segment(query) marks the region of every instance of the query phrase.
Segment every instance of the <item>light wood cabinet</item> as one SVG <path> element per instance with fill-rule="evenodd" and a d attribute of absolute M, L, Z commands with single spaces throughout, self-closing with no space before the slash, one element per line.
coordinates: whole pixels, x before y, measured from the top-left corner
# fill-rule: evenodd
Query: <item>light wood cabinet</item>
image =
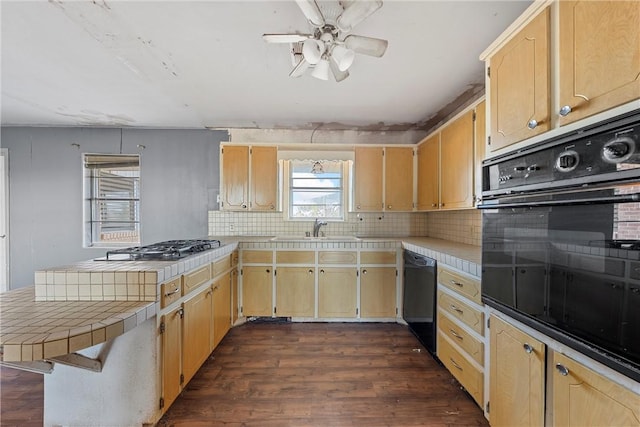
<path fill-rule="evenodd" d="M 602 376 L 596 372 L 560 353 L 554 353 L 553 360 L 553 424 L 559 426 L 577 427 L 602 426 L 640 426 L 640 396 Z"/>
<path fill-rule="evenodd" d="M 441 209 L 456 209 L 473 207 L 473 182 L 474 160 L 473 154 L 474 118 L 474 112 L 470 110 L 444 128 L 441 132 L 440 149 L 440 161 Z"/>
<path fill-rule="evenodd" d="M 385 147 L 384 151 L 385 165 L 385 183 L 384 202 L 386 211 L 411 211 L 413 207 L 413 167 L 414 149 L 410 147 Z"/>
<path fill-rule="evenodd" d="M 190 292 L 196 289 L 211 279 L 211 272 L 210 265 L 206 265 L 192 272 L 183 275 L 183 295 L 186 295 Z"/>
<path fill-rule="evenodd" d="M 417 207 L 419 211 L 438 210 L 440 201 L 439 186 L 439 181 L 440 173 L 439 169 L 440 161 L 440 133 L 437 133 L 418 145 L 417 154 L 418 158 Z"/>
<path fill-rule="evenodd" d="M 212 286 L 212 318 L 213 326 L 211 329 L 210 348 L 210 352 L 217 347 L 217 346 L 229 330 L 231 326 L 231 273 L 226 273 L 215 281 Z"/>
<path fill-rule="evenodd" d="M 438 269 L 438 281 L 443 285 L 479 304 L 481 304 L 481 284 L 479 280 L 466 276 L 444 267 L 440 266 Z"/>
<path fill-rule="evenodd" d="M 162 382 L 161 407 L 168 408 L 180 393 L 182 384 L 181 373 L 182 375 L 182 316 L 183 310 L 181 306 L 171 311 L 161 317 L 162 369 Z"/>
<path fill-rule="evenodd" d="M 560 79 L 559 108 L 568 107 L 572 110 L 564 116 L 560 115 L 560 124 L 563 125 L 625 103 L 640 98 L 640 2 L 636 1 L 559 1 L 559 67 Z"/>
<path fill-rule="evenodd" d="M 183 304 L 184 315 L 183 324 L 183 340 L 182 371 L 185 383 L 190 380 L 204 362 L 210 353 L 211 321 L 211 313 L 212 307 L 211 298 L 212 292 L 210 288 L 206 288 L 187 300 Z"/>
<path fill-rule="evenodd" d="M 482 336 L 484 328 L 484 316 L 483 312 L 466 303 L 460 298 L 454 296 L 439 289 L 438 294 L 438 308 L 448 313 L 451 317 L 460 321 Z"/>
<path fill-rule="evenodd" d="M 272 288 L 272 280 L 273 274 L 271 266 L 244 266 L 242 271 L 243 277 L 242 283 L 243 293 L 243 307 L 242 312 L 245 317 L 256 316 L 271 316 L 273 313 Z"/>
<path fill-rule="evenodd" d="M 315 267 L 278 267 L 276 273 L 276 315 L 288 317 L 314 317 L 315 313 Z"/>
<path fill-rule="evenodd" d="M 324 267 L 319 269 L 318 280 L 318 316 L 321 318 L 355 318 L 357 315 L 357 268 L 353 267 Z"/>
<path fill-rule="evenodd" d="M 395 317 L 397 308 L 396 299 L 396 271 L 395 267 L 362 267 L 360 270 L 360 315 L 364 318 L 386 318 Z"/>
<path fill-rule="evenodd" d="M 382 211 L 384 206 L 383 193 L 383 173 L 384 151 L 383 147 L 355 147 L 354 178 L 354 210 L 358 212 L 371 211 Z"/>
<path fill-rule="evenodd" d="M 546 348 L 544 344 L 509 324 L 492 315 L 490 323 L 490 421 L 492 426 L 544 426 L 545 388 L 544 378 L 545 366 L 545 354 Z"/>
<path fill-rule="evenodd" d="M 238 269 L 234 268 L 231 272 L 231 286 L 232 300 L 232 304 L 231 308 L 232 312 L 231 325 L 235 324 L 239 317 L 239 300 L 238 295 L 239 291 L 238 284 Z"/>
<path fill-rule="evenodd" d="M 177 301 L 181 298 L 182 294 L 182 279 L 183 278 L 179 277 L 172 280 L 161 285 L 161 309 Z"/>
<path fill-rule="evenodd" d="M 437 339 L 438 357 L 447 368 L 479 405 L 482 405 L 484 396 L 484 377 L 482 372 L 471 362 L 467 358 L 463 352 L 459 351 L 443 333 L 440 329 L 437 334 Z"/>
<path fill-rule="evenodd" d="M 482 193 L 482 162 L 486 156 L 486 145 L 487 141 L 486 126 L 486 101 L 482 101 L 476 106 L 475 111 L 476 114 L 474 122 L 474 152 L 474 190 L 476 197 L 475 201 L 477 205 L 481 201 L 480 196 Z"/>
<path fill-rule="evenodd" d="M 277 147 L 269 146 L 223 145 L 221 149 L 221 209 L 244 211 L 250 210 L 255 211 L 273 211 L 277 210 L 278 190 L 278 176 Z"/>

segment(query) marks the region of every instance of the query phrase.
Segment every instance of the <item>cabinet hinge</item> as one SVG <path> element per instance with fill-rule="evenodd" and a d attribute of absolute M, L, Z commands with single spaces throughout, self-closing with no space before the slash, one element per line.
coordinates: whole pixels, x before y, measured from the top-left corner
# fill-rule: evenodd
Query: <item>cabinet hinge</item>
<path fill-rule="evenodd" d="M 397 307 L 396 306 L 395 313 L 396 311 L 396 315 L 398 315 L 398 311 L 399 311 Z"/>
<path fill-rule="evenodd" d="M 274 307 L 274 316 L 277 312 L 277 307 Z"/>
<path fill-rule="evenodd" d="M 182 374 L 180 374 L 180 384 L 182 385 L 184 382 L 184 375 Z"/>
<path fill-rule="evenodd" d="M 159 329 L 160 334 L 163 334 L 165 331 L 166 327 L 165 322 L 161 322 Z"/>
<path fill-rule="evenodd" d="M 178 313 L 181 319 L 184 318 L 184 308 L 181 308 Z"/>
<path fill-rule="evenodd" d="M 249 154 L 252 154 L 252 148 L 249 149 Z"/>
<path fill-rule="evenodd" d="M 488 136 L 487 139 L 487 145 L 491 145 L 491 136 Z"/>
<path fill-rule="evenodd" d="M 487 77 L 491 78 L 490 77 L 490 67 L 487 67 Z"/>
<path fill-rule="evenodd" d="M 398 276 L 398 271 L 396 268 L 396 274 L 395 274 L 397 278 Z"/>
<path fill-rule="evenodd" d="M 243 306 L 240 306 L 240 313 L 243 314 Z"/>
<path fill-rule="evenodd" d="M 275 268 L 274 270 L 274 276 L 278 275 L 277 274 L 277 270 Z"/>
<path fill-rule="evenodd" d="M 356 276 L 359 277 L 359 270 L 356 270 Z"/>
<path fill-rule="evenodd" d="M 243 269 L 240 269 L 240 274 L 242 277 L 243 273 Z"/>
<path fill-rule="evenodd" d="M 356 315 L 360 314 L 359 313 L 359 309 L 357 307 L 356 309 Z"/>
<path fill-rule="evenodd" d="M 487 402 L 486 407 L 486 412 L 489 413 L 490 413 L 490 402 Z"/>
<path fill-rule="evenodd" d="M 165 405 L 164 397 L 163 399 L 162 396 L 159 400 L 159 409 L 163 409 Z"/>
<path fill-rule="evenodd" d="M 487 321 L 487 328 L 490 329 L 490 318 L 488 318 Z"/>
<path fill-rule="evenodd" d="M 476 113 L 477 112 L 473 111 L 472 116 L 472 121 L 474 121 L 475 123 L 476 119 Z"/>
<path fill-rule="evenodd" d="M 224 152 L 224 148 L 221 149 L 221 154 L 225 153 Z"/>

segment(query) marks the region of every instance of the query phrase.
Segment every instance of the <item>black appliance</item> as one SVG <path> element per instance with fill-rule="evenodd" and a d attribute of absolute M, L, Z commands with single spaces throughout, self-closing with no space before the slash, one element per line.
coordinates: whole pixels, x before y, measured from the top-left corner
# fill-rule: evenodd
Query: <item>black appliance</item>
<path fill-rule="evenodd" d="M 429 352 L 435 356 L 436 348 L 436 323 L 435 319 L 436 287 L 436 260 L 424 256 L 405 249 L 404 254 L 404 281 L 403 304 L 403 318 L 407 323 L 410 329 Z"/>
<path fill-rule="evenodd" d="M 483 164 L 483 201 L 481 206 L 483 222 L 482 261 L 482 298 L 485 303 L 636 380 L 640 380 L 640 110 L 609 120 L 518 151 L 487 160 Z"/>
<path fill-rule="evenodd" d="M 107 261 L 144 261 L 148 260 L 159 261 L 173 261 L 211 249 L 220 247 L 221 243 L 219 240 L 209 240 L 193 239 L 191 240 L 176 240 L 166 241 L 144 246 L 138 246 L 111 250 L 106 252 L 106 256 L 98 260 Z"/>

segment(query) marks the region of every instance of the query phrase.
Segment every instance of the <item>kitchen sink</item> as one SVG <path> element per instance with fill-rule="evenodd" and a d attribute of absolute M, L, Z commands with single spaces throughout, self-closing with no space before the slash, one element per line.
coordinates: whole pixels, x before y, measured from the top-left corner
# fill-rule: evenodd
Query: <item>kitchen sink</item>
<path fill-rule="evenodd" d="M 271 241 L 278 242 L 295 242 L 332 241 L 343 241 L 347 242 L 360 241 L 361 239 L 357 237 L 353 236 L 325 236 L 317 237 L 295 236 L 277 236 L 270 239 Z"/>

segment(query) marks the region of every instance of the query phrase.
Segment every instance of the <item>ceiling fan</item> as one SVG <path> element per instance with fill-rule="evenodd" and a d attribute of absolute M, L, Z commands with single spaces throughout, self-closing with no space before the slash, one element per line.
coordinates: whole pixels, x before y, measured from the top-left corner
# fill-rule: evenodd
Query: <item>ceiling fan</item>
<path fill-rule="evenodd" d="M 353 63 L 356 53 L 377 57 L 382 57 L 387 49 L 388 41 L 381 39 L 349 34 L 352 28 L 372 14 L 382 6 L 383 2 L 379 0 L 341 0 L 337 8 L 324 8 L 324 16 L 315 0 L 295 0 L 310 24 L 313 28 L 313 34 L 294 33 L 290 34 L 263 34 L 263 39 L 269 43 L 292 43 L 292 53 L 296 61 L 295 66 L 288 76 L 293 77 L 299 77 L 304 74 L 307 69 L 313 68 L 311 75 L 316 78 L 327 81 L 331 70 L 337 82 L 344 81 L 349 75 L 348 69 Z"/>

